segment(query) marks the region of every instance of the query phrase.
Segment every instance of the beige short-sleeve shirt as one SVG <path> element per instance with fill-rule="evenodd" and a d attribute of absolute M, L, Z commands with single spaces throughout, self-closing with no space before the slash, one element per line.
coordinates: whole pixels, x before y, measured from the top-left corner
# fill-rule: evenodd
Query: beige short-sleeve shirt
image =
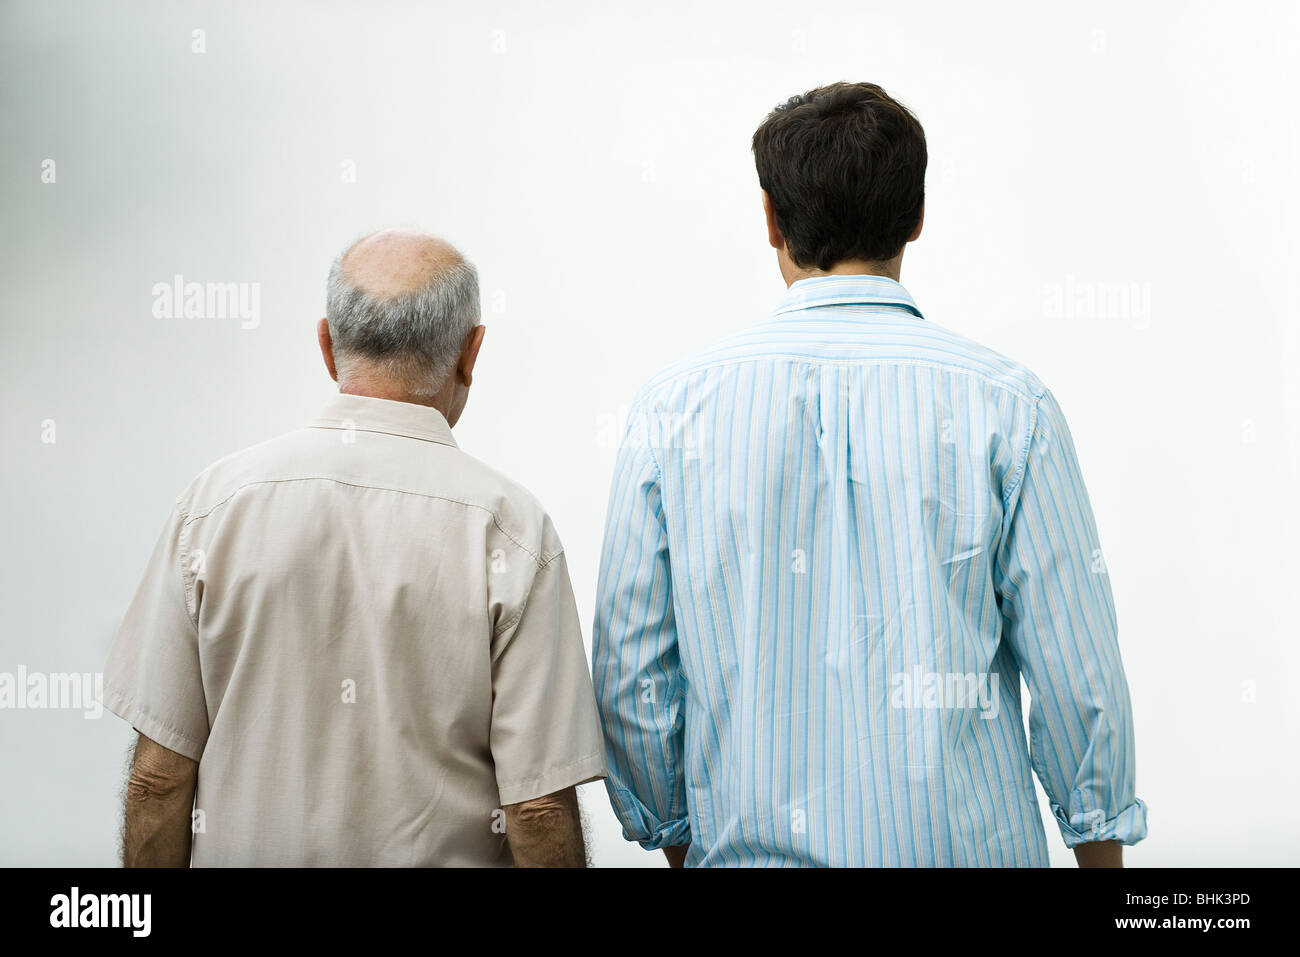
<path fill-rule="evenodd" d="M 177 500 L 113 644 L 105 674 L 104 704 L 149 738 L 199 762 L 193 865 L 511 865 L 501 808 L 604 776 L 601 732 L 564 552 L 548 516 L 529 493 L 458 449 L 445 419 L 431 407 L 339 394 L 312 425 L 227 457 L 205 470 Z"/>

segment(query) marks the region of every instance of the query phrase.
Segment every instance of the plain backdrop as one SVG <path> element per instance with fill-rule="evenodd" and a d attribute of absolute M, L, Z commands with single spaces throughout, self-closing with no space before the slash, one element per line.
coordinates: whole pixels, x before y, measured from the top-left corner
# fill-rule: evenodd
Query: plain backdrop
<path fill-rule="evenodd" d="M 667 361 L 767 316 L 784 289 L 765 235 L 749 140 L 765 113 L 789 95 L 838 79 L 877 81 L 924 123 L 930 154 L 924 234 L 906 252 L 901 280 L 929 318 L 1024 362 L 1049 384 L 1067 412 L 1086 476 L 1113 585 L 1136 716 L 1139 795 L 1150 804 L 1150 837 L 1126 853 L 1130 865 L 1296 864 L 1300 818 L 1286 801 L 1300 789 L 1297 623 L 1299 356 L 1296 5 L 1234 2 L 957 3 L 763 2 L 200 3 L 165 1 L 0 4 L 0 385 L 1 671 L 97 672 L 172 500 L 195 473 L 222 455 L 306 423 L 332 390 L 313 339 L 330 259 L 357 235 L 387 224 L 421 225 L 454 241 L 480 268 L 487 336 L 467 412 L 455 433 L 462 447 L 532 489 L 550 511 L 564 540 L 588 641 L 606 497 L 622 415 L 637 385 Z M 67 710 L 0 710 L 0 864 L 114 864 L 128 725 Z M 261 320 L 156 317 L 153 286 L 179 275 L 187 281 L 259 284 Z M 662 857 L 625 842 L 600 784 L 582 788 L 596 864 L 662 866 Z M 1049 817 L 1054 864 L 1074 863 Z"/>

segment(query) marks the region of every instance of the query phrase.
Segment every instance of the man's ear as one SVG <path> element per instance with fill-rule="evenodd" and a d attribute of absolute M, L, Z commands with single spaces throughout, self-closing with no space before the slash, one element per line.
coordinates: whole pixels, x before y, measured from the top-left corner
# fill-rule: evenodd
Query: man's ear
<path fill-rule="evenodd" d="M 318 340 L 324 361 L 331 378 L 337 382 L 338 377 L 334 358 L 333 345 L 327 318 L 321 318 L 317 324 Z"/>
<path fill-rule="evenodd" d="M 471 386 L 473 371 L 485 333 L 485 326 L 479 324 L 467 336 L 460 356 L 457 368 L 457 375 L 462 385 L 467 388 Z"/>
<path fill-rule="evenodd" d="M 769 243 L 774 249 L 780 250 L 784 248 L 786 243 L 777 225 L 769 194 L 763 189 L 762 194 L 762 201 L 767 227 Z"/>
<path fill-rule="evenodd" d="M 922 231 L 925 214 L 925 207 L 923 202 L 921 213 L 917 225 L 909 239 L 906 241 L 911 242 L 919 238 Z"/>

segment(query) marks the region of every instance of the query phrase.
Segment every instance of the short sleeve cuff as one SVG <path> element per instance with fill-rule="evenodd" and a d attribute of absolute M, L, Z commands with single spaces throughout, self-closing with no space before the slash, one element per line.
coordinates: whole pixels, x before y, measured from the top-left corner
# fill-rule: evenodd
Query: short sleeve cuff
<path fill-rule="evenodd" d="M 1072 849 L 1084 843 L 1116 841 L 1123 845 L 1133 845 L 1147 836 L 1147 805 L 1139 799 L 1135 801 L 1112 818 L 1106 819 L 1102 810 L 1096 809 L 1067 816 L 1065 809 L 1053 803 L 1052 810 L 1067 847 Z"/>
<path fill-rule="evenodd" d="M 148 713 L 124 694 L 116 689 L 106 688 L 104 692 L 104 707 L 108 710 L 131 724 L 133 728 L 144 736 L 170 750 L 196 762 L 200 761 L 204 750 L 205 742 L 175 728 L 165 721 Z"/>
<path fill-rule="evenodd" d="M 522 803 L 564 790 L 569 787 L 587 783 L 605 777 L 606 770 L 602 751 L 594 751 L 577 760 L 551 769 L 537 776 L 505 784 L 498 782 L 499 800 L 503 806 Z"/>

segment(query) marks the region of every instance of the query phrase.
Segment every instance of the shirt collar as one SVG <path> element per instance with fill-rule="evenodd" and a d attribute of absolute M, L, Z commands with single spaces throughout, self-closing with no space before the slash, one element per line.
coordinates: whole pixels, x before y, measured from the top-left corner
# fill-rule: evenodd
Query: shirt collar
<path fill-rule="evenodd" d="M 458 448 L 446 419 L 438 410 L 427 406 L 373 397 L 339 393 L 332 397 L 326 404 L 320 416 L 307 427 L 316 428 L 364 431 L 390 434 L 434 442 Z"/>
<path fill-rule="evenodd" d="M 774 313 L 775 318 L 825 306 L 846 305 L 879 306 L 888 311 L 896 310 L 919 319 L 924 318 L 911 296 L 899 282 L 884 276 L 866 275 L 832 275 L 812 277 L 796 281 L 789 288 Z"/>

